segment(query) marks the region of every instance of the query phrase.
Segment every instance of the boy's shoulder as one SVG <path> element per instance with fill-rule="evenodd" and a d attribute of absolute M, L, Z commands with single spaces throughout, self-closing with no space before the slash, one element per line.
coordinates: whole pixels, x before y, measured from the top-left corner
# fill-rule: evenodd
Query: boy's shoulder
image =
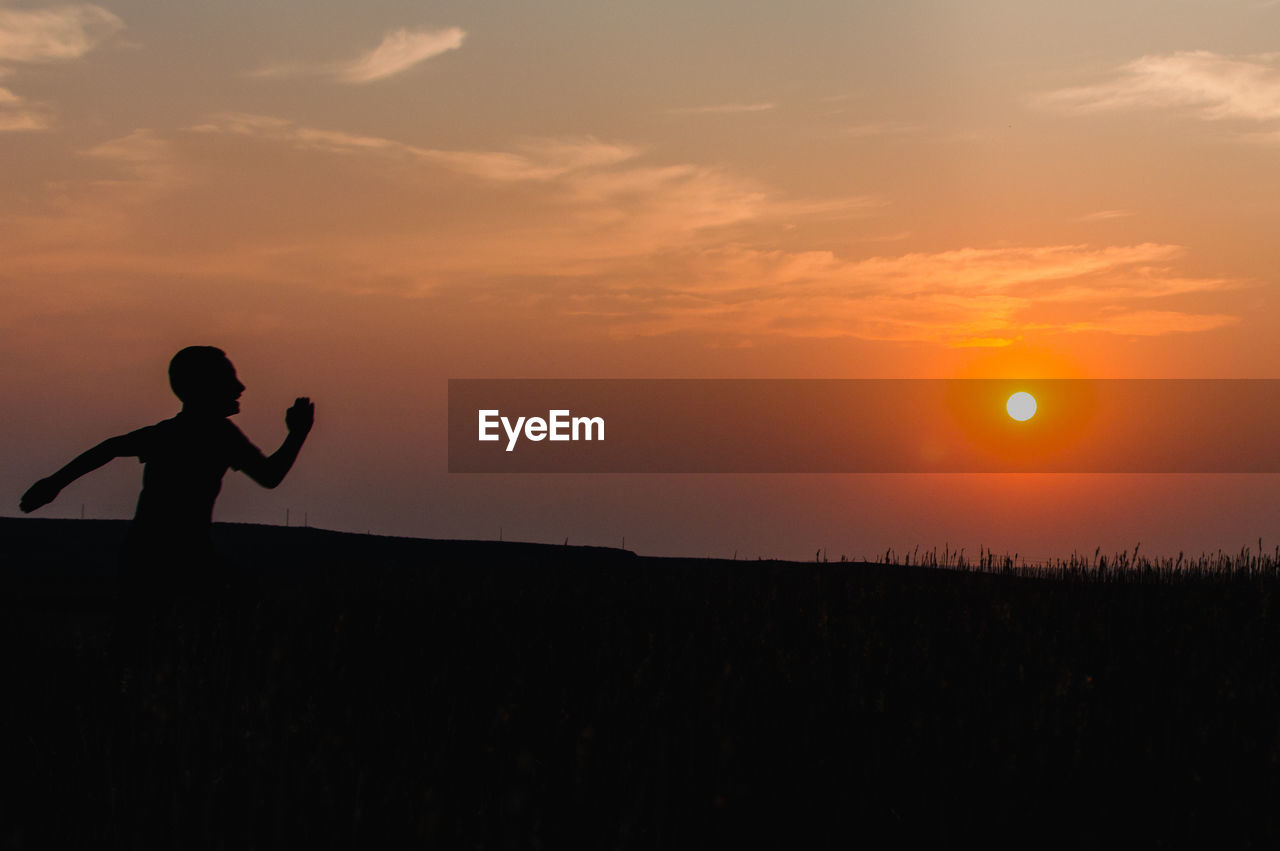
<path fill-rule="evenodd" d="M 247 437 L 229 417 L 202 418 L 198 423 L 193 424 L 193 431 L 201 439 L 215 442 L 236 452 L 245 445 L 251 443 Z"/>
<path fill-rule="evenodd" d="M 239 433 L 239 428 L 226 416 L 216 416 L 194 415 L 181 410 L 175 416 L 157 423 L 150 428 L 177 429 L 195 432 L 202 432 L 218 434 L 229 433 Z"/>
<path fill-rule="evenodd" d="M 141 457 L 159 445 L 195 442 L 214 442 L 236 449 L 250 442 L 240 429 L 228 417 L 196 417 L 181 413 L 149 426 L 145 426 L 118 438 L 129 454 Z"/>

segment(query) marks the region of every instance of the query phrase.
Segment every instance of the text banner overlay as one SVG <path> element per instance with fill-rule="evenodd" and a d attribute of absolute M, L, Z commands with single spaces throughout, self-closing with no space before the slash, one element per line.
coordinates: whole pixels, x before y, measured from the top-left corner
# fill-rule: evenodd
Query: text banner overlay
<path fill-rule="evenodd" d="M 1280 473 L 1280 380 L 1032 379 L 811 380 L 689 379 L 453 379 L 449 381 L 449 472 L 461 473 Z"/>

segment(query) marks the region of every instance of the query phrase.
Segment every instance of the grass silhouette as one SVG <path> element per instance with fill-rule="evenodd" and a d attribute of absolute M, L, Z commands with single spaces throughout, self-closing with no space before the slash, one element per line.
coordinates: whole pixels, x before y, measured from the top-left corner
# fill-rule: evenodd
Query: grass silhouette
<path fill-rule="evenodd" d="M 266 527 L 219 527 L 228 550 L 261 553 L 262 594 L 241 604 L 200 602 L 158 618 L 156 651 L 123 687 L 109 657 L 109 582 L 67 562 L 76 536 L 111 535 L 109 525 L 5 519 L 0 534 L 9 555 L 65 550 L 38 571 L 9 571 L 2 673 L 10 687 L 3 718 L 6 765 L 26 782 L 0 816 L 0 842 L 12 847 L 471 847 L 490 848 L 845 847 L 862 839 L 951 847 L 976 841 L 1052 847 L 1213 845 L 1251 847 L 1274 845 L 1280 758 L 1280 627 L 1271 604 L 1279 586 L 1276 554 L 1248 551 L 1173 560 L 1097 553 L 1037 566 L 982 550 L 977 558 L 917 551 L 882 564 L 641 558 L 619 550 L 488 542 L 429 542 Z M 299 576 L 272 555 L 301 549 L 314 567 Z"/>

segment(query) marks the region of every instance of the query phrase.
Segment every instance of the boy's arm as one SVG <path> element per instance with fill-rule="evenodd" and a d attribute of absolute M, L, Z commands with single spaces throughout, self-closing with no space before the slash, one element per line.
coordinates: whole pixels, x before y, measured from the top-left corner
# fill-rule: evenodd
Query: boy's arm
<path fill-rule="evenodd" d="M 254 481 L 267 488 L 274 488 L 281 483 L 291 468 L 314 422 L 314 405 L 307 397 L 300 397 L 286 413 L 286 424 L 288 428 L 288 435 L 278 450 L 269 457 L 255 451 L 241 468 Z"/>
<path fill-rule="evenodd" d="M 62 489 L 83 475 L 97 469 L 117 457 L 137 455 L 145 428 L 131 433 L 110 438 L 81 454 L 52 475 L 37 482 L 28 489 L 21 499 L 19 508 L 22 512 L 28 513 L 53 501 Z"/>

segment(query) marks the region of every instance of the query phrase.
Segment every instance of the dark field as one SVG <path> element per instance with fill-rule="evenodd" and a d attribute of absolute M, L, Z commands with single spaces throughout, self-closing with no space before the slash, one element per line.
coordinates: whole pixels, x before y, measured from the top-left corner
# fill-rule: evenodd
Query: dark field
<path fill-rule="evenodd" d="M 156 628 L 157 651 L 122 674 L 113 643 L 113 562 L 124 523 L 0 519 L 4 774 L 18 785 L 0 807 L 0 847 L 264 848 L 357 847 L 380 848 L 845 848 L 866 843 L 1048 847 L 1274 847 L 1280 838 L 1280 620 L 1272 606 L 1280 585 L 1273 556 L 1204 561 L 1195 575 L 1111 560 L 1103 576 L 1073 567 L 1055 578 L 894 565 L 648 559 L 618 550 L 477 542 L 434 542 L 253 526 L 219 526 L 220 545 L 257 582 L 257 590 L 172 606 Z"/>

